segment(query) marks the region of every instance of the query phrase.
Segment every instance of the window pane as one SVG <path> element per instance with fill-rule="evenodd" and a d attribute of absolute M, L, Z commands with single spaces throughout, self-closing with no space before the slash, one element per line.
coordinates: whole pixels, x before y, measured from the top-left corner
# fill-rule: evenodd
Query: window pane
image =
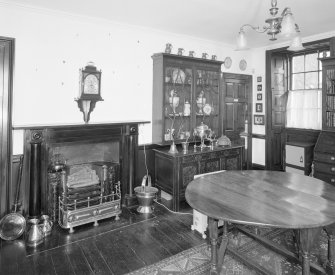
<path fill-rule="evenodd" d="M 304 56 L 302 55 L 300 56 L 294 56 L 292 59 L 292 71 L 293 73 L 302 72 L 304 71 Z"/>
<path fill-rule="evenodd" d="M 304 74 L 302 73 L 300 74 L 293 74 L 292 77 L 292 90 L 304 89 Z"/>
<path fill-rule="evenodd" d="M 323 70 L 319 71 L 319 87 L 321 90 L 322 86 L 322 71 Z"/>
<path fill-rule="evenodd" d="M 309 54 L 305 56 L 305 71 L 317 71 L 318 69 L 318 54 L 316 53 L 312 53 L 314 54 Z"/>
<path fill-rule="evenodd" d="M 318 87 L 318 72 L 312 72 L 310 73 L 306 73 L 305 78 L 305 89 L 317 89 Z"/>

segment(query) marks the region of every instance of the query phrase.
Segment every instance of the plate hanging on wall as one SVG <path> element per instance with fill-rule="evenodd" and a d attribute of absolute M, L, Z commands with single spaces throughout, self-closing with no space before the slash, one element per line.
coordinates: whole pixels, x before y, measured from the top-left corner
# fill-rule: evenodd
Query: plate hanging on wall
<path fill-rule="evenodd" d="M 232 59 L 230 57 L 226 57 L 224 61 L 224 66 L 227 70 L 228 69 L 231 67 L 232 63 Z"/>
<path fill-rule="evenodd" d="M 247 64 L 246 60 L 242 59 L 239 64 L 239 68 L 243 71 L 246 70 L 247 66 Z"/>

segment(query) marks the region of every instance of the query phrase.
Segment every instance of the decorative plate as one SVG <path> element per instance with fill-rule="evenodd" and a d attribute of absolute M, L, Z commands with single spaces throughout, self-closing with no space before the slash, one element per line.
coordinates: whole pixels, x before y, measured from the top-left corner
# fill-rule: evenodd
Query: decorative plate
<path fill-rule="evenodd" d="M 243 71 L 246 70 L 247 66 L 247 64 L 246 60 L 242 59 L 239 64 L 239 68 Z"/>
<path fill-rule="evenodd" d="M 224 61 L 224 66 L 227 70 L 228 69 L 231 67 L 232 63 L 232 59 L 230 57 L 226 57 Z"/>
<path fill-rule="evenodd" d="M 203 108 L 203 112 L 207 115 L 210 115 L 211 114 L 212 108 L 209 104 L 205 104 Z"/>
<path fill-rule="evenodd" d="M 184 71 L 180 69 L 174 69 L 172 72 L 172 78 L 174 83 L 176 83 L 183 84 L 185 81 L 186 76 Z"/>

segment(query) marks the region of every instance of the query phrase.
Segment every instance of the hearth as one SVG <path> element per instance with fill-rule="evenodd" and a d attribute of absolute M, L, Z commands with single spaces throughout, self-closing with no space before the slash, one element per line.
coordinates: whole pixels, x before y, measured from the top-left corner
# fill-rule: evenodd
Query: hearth
<path fill-rule="evenodd" d="M 105 202 L 116 202 L 112 205 L 119 214 L 121 206 L 132 206 L 137 204 L 136 196 L 133 192 L 136 175 L 136 167 L 135 162 L 137 158 L 138 142 L 138 124 L 149 123 L 146 121 L 132 121 L 130 122 L 70 125 L 50 125 L 19 127 L 13 129 L 24 129 L 24 152 L 25 158 L 24 168 L 23 193 L 26 194 L 23 203 L 23 213 L 30 217 L 38 217 L 42 214 L 48 214 L 54 219 L 58 218 L 66 229 L 76 226 L 71 219 L 68 211 L 77 211 L 85 206 L 86 208 L 100 205 Z M 58 162 L 59 170 L 52 168 L 57 158 L 64 160 L 64 163 Z M 74 202 L 73 187 L 81 188 Z M 63 192 L 67 195 L 59 200 L 58 209 L 55 203 L 58 197 L 63 196 Z M 97 188 L 88 196 L 87 190 L 90 188 Z M 65 172 L 66 178 L 62 177 Z M 94 223 L 99 219 L 95 218 Z M 68 202 L 71 197 L 73 200 Z M 112 182 L 112 185 L 106 184 Z"/>

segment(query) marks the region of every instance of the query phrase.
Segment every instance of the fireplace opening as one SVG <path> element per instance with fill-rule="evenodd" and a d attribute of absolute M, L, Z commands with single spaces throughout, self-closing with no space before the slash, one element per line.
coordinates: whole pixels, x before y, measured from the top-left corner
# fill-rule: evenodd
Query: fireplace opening
<path fill-rule="evenodd" d="M 47 197 L 46 208 L 49 216 L 54 222 L 58 222 L 61 227 L 69 229 L 72 233 L 74 227 L 80 225 L 91 222 L 97 225 L 98 220 L 114 216 L 117 218 L 121 211 L 120 172 L 120 156 L 119 151 L 120 145 L 118 141 L 111 142 L 60 144 L 50 145 L 48 152 L 48 164 Z"/>

